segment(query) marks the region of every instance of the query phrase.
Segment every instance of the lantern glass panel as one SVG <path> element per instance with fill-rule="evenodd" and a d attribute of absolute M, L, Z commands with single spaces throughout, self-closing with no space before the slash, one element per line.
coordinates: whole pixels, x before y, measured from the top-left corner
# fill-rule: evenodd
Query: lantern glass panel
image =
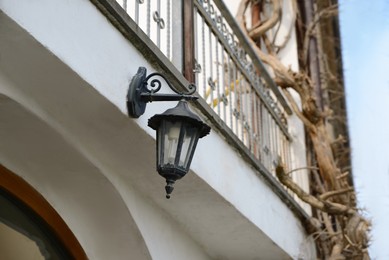
<path fill-rule="evenodd" d="M 164 139 L 165 133 L 165 122 L 162 122 L 159 127 L 157 131 L 157 168 L 161 165 L 164 160 L 164 152 L 163 150 L 165 138 Z"/>
<path fill-rule="evenodd" d="M 177 154 L 178 147 L 179 145 L 182 122 L 177 122 L 163 121 L 162 125 L 164 129 L 162 146 L 159 147 L 159 150 L 163 150 L 163 158 L 161 158 L 162 165 L 175 165 L 175 161 Z"/>
<path fill-rule="evenodd" d="M 189 166 L 193 157 L 197 142 L 199 138 L 199 132 L 198 128 L 192 126 L 192 125 L 188 124 L 184 124 L 185 127 L 183 127 L 185 132 L 183 135 L 183 139 L 180 156 L 179 161 L 179 166 L 187 170 L 189 170 Z"/>

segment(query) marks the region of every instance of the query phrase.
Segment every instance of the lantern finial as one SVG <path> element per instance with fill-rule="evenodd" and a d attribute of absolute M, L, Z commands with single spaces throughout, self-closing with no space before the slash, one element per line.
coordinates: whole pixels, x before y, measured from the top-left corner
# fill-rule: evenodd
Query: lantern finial
<path fill-rule="evenodd" d="M 169 199 L 170 199 L 170 195 L 172 192 L 174 188 L 173 186 L 175 182 L 174 180 L 168 179 L 166 181 L 165 191 L 166 189 L 166 198 Z"/>

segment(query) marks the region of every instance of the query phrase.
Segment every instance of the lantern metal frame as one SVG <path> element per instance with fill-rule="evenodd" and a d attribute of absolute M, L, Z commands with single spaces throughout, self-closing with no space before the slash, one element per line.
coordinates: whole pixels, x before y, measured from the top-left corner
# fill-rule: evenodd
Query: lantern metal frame
<path fill-rule="evenodd" d="M 129 117 L 138 118 L 145 112 L 147 102 L 162 101 L 179 101 L 177 106 L 168 110 L 161 114 L 157 114 L 150 118 L 148 122 L 148 126 L 157 131 L 157 170 L 160 175 L 166 179 L 166 198 L 170 199 L 170 195 L 174 188 L 173 185 L 175 181 L 185 176 L 189 169 L 196 147 L 199 138 L 206 136 L 210 131 L 210 127 L 201 120 L 200 117 L 191 111 L 186 101 L 196 100 L 199 97 L 193 96 L 197 87 L 193 84 L 189 84 L 187 93 L 182 93 L 176 90 L 170 83 L 162 73 L 152 73 L 146 76 L 147 70 L 143 67 L 139 67 L 137 74 L 132 78 L 127 95 L 127 106 Z M 168 124 L 175 124 L 180 122 L 179 135 L 176 144 L 175 156 L 173 162 L 164 162 L 165 142 L 169 142 L 164 139 L 168 133 Z M 162 84 L 159 78 L 163 79 L 175 94 L 155 94 L 161 89 Z M 185 156 L 185 161 L 180 161 L 182 155 Z M 188 147 L 183 150 L 184 142 Z M 149 84 L 149 80 L 154 77 Z M 184 140 L 184 135 L 188 138 Z M 195 128 L 195 132 L 191 131 Z M 189 135 L 190 131 L 193 135 Z M 185 140 L 190 143 L 185 143 Z"/>

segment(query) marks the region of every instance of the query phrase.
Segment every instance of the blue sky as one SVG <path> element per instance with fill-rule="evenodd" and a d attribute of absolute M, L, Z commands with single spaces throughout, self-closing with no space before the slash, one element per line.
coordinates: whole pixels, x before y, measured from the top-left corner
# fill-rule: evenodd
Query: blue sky
<path fill-rule="evenodd" d="M 346 91 L 352 150 L 353 172 L 358 195 L 359 205 L 365 209 L 367 215 L 373 222 L 372 236 L 372 244 L 370 248 L 370 254 L 373 259 L 389 259 L 389 246 L 388 242 L 389 226 L 389 0 L 340 0 L 340 7 L 341 31 Z"/>

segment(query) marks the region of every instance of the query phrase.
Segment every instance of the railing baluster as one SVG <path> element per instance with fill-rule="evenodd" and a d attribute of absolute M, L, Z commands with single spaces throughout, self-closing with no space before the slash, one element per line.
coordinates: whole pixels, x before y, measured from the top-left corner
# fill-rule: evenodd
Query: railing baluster
<path fill-rule="evenodd" d="M 252 147 L 252 152 L 257 159 L 258 159 L 257 142 L 258 141 L 257 136 L 257 117 L 258 119 L 257 112 L 257 97 L 255 93 L 253 94 L 252 95 L 252 102 L 251 113 L 252 131 L 252 142 L 253 140 Z"/>
<path fill-rule="evenodd" d="M 274 160 L 274 163 L 277 163 L 278 162 L 278 158 L 281 154 L 280 153 L 280 145 L 279 147 L 280 143 L 279 130 L 274 120 L 274 126 L 275 142 L 275 156 L 273 160 Z"/>
<path fill-rule="evenodd" d="M 267 167 L 270 171 L 271 169 L 271 133 L 271 125 L 269 113 L 268 113 L 266 109 L 265 113 L 266 123 L 266 149 L 267 157 L 266 155 L 267 161 Z"/>
<path fill-rule="evenodd" d="M 285 158 L 286 158 L 285 160 L 288 167 L 289 167 L 288 170 L 289 171 L 293 169 L 292 166 L 291 156 L 290 151 L 290 146 L 288 145 L 289 143 L 285 136 L 284 138 L 285 146 Z"/>
<path fill-rule="evenodd" d="M 157 24 L 157 45 L 159 49 L 160 47 L 160 22 L 159 22 L 161 18 L 161 11 L 160 0 L 157 0 L 157 13 L 154 13 L 154 20 L 156 20 Z"/>
<path fill-rule="evenodd" d="M 233 109 L 232 111 L 233 103 L 232 99 L 233 91 L 233 86 L 235 86 L 235 81 L 231 81 L 235 79 L 234 78 L 232 74 L 233 72 L 231 68 L 231 62 L 232 62 L 230 57 L 228 54 L 228 59 L 227 63 L 228 69 L 228 83 L 229 103 L 228 101 L 229 114 L 230 122 L 229 120 L 230 126 L 230 128 L 233 129 Z"/>
<path fill-rule="evenodd" d="M 151 4 L 150 0 L 147 0 L 147 36 L 150 37 L 150 31 L 151 15 Z"/>
<path fill-rule="evenodd" d="M 260 115 L 261 119 L 260 132 L 261 130 L 260 137 L 260 149 L 262 157 L 262 161 L 264 162 L 266 157 L 266 155 L 264 151 L 264 147 L 266 145 L 264 137 L 265 139 L 265 117 L 264 106 L 262 101 L 261 99 L 260 107 L 260 111 L 261 111 Z"/>
<path fill-rule="evenodd" d="M 220 117 L 220 104 L 221 100 L 220 89 L 220 79 L 219 74 L 220 76 L 219 70 L 221 65 L 219 61 L 219 43 L 216 39 L 215 43 L 216 59 L 216 83 L 217 103 L 217 113 Z"/>
<path fill-rule="evenodd" d="M 274 123 L 273 119 L 269 113 L 268 118 L 269 116 L 270 128 L 270 132 L 271 138 L 270 136 L 271 143 L 270 152 L 271 150 L 271 155 L 269 164 L 269 168 L 273 174 L 274 175 L 275 175 L 273 161 L 274 163 L 276 150 L 275 141 L 275 136 Z"/>
<path fill-rule="evenodd" d="M 214 92 L 213 94 L 214 87 L 213 70 L 213 63 L 212 65 L 213 59 L 213 50 L 212 39 L 213 37 L 212 32 L 213 31 L 209 30 L 209 58 L 209 67 L 210 71 L 209 72 L 210 76 L 209 77 L 208 82 L 210 89 L 210 105 L 213 109 Z"/>
<path fill-rule="evenodd" d="M 252 89 L 249 85 L 248 87 L 247 106 L 247 119 L 248 129 L 248 133 L 249 139 L 248 137 L 249 144 L 249 148 L 252 153 L 253 151 L 253 134 L 252 115 L 253 104 L 252 100 L 253 98 L 252 94 Z"/>
<path fill-rule="evenodd" d="M 235 118 L 235 133 L 239 138 L 238 123 L 239 118 L 238 101 L 238 96 L 239 88 L 238 86 L 239 82 L 237 82 L 237 71 L 235 63 L 233 63 L 233 67 L 234 85 L 234 107 L 233 111 Z"/>
<path fill-rule="evenodd" d="M 275 154 L 276 158 L 275 159 L 277 163 L 278 157 L 282 156 L 281 155 L 280 142 L 281 141 L 280 138 L 280 132 L 278 128 L 276 126 L 275 130 L 276 138 L 275 137 L 276 143 L 276 156 Z"/>
<path fill-rule="evenodd" d="M 203 17 L 202 19 L 202 44 L 203 64 L 203 88 L 204 94 L 203 92 L 203 97 L 206 97 L 207 83 L 207 71 L 206 61 L 205 44 L 206 46 L 205 39 L 205 22 Z"/>
<path fill-rule="evenodd" d="M 194 70 L 195 76 L 195 84 L 199 85 L 200 84 L 199 80 L 199 76 L 203 73 L 201 67 L 199 51 L 200 51 L 199 45 L 199 41 L 198 37 L 200 37 L 198 31 L 198 17 L 197 8 L 198 7 L 194 6 L 194 26 L 195 42 L 194 40 L 195 47 L 195 51 L 194 49 L 195 55 L 195 66 Z M 201 93 L 200 89 L 197 89 L 198 93 Z"/>
<path fill-rule="evenodd" d="M 275 158 L 276 150 L 275 138 L 274 123 L 273 118 L 269 115 L 268 114 L 270 125 L 270 157 L 269 168 L 273 174 L 274 176 L 274 167 L 273 163 Z"/>
<path fill-rule="evenodd" d="M 257 96 L 256 95 L 257 109 L 256 107 L 257 114 L 256 118 L 257 122 L 257 137 L 258 139 L 257 144 L 257 148 L 258 158 L 261 162 L 263 156 L 262 155 L 261 148 L 262 144 L 262 140 L 261 135 L 262 134 L 261 127 L 262 120 L 261 113 L 261 101 L 259 97 Z"/>
<path fill-rule="evenodd" d="M 273 171 L 274 166 L 273 164 L 275 160 L 276 154 L 276 137 L 275 135 L 276 133 L 274 125 L 274 121 L 272 117 L 269 114 L 271 137 L 271 157 L 270 166 L 273 174 L 275 174 L 274 169 Z"/>
<path fill-rule="evenodd" d="M 167 30 L 166 34 L 167 36 L 167 48 L 166 55 L 169 60 L 171 60 L 170 50 L 171 40 L 170 30 L 171 30 L 171 12 L 170 0 L 167 0 L 167 24 L 166 26 Z M 194 22 L 195 26 L 196 24 L 196 19 Z M 196 17 L 196 15 L 193 16 Z M 197 48 L 198 47 L 194 48 L 197 49 Z"/>
<path fill-rule="evenodd" d="M 242 81 L 241 95 L 240 102 L 240 109 L 242 113 L 241 124 L 242 136 L 243 142 L 248 148 L 247 138 L 246 119 L 247 119 L 246 102 L 247 93 L 246 86 L 247 86 L 246 79 Z"/>
<path fill-rule="evenodd" d="M 268 166 L 267 160 L 268 160 L 267 144 L 269 140 L 267 136 L 268 127 L 267 126 L 267 116 L 265 108 L 264 110 L 264 105 L 261 105 L 262 115 L 263 124 L 262 125 L 262 139 L 263 143 L 261 148 L 263 155 L 264 153 L 263 160 L 264 164 L 267 169 Z"/>
<path fill-rule="evenodd" d="M 135 22 L 138 26 L 139 24 L 139 1 L 137 0 L 135 0 Z"/>
<path fill-rule="evenodd" d="M 239 120 L 240 125 L 239 125 L 241 137 L 242 142 L 244 143 L 244 139 L 243 122 L 244 115 L 243 110 L 242 98 L 244 83 L 245 83 L 245 79 L 243 79 L 239 81 L 239 96 L 238 100 L 239 104 L 239 111 L 240 115 Z"/>
<path fill-rule="evenodd" d="M 247 114 L 245 110 L 246 101 L 245 100 L 247 95 L 246 92 L 246 84 L 247 86 L 246 80 L 242 80 L 241 90 L 240 95 L 240 107 L 241 113 L 242 115 L 240 125 L 241 123 L 241 128 L 242 140 L 246 147 L 248 146 L 247 141 L 247 131 L 245 126 Z"/>
<path fill-rule="evenodd" d="M 222 96 L 223 108 L 223 119 L 226 123 L 227 119 L 226 112 L 228 104 L 227 94 L 226 79 L 226 71 L 227 69 L 225 59 L 225 51 L 223 47 L 222 48 L 222 62 L 221 66 L 222 72 Z"/>

